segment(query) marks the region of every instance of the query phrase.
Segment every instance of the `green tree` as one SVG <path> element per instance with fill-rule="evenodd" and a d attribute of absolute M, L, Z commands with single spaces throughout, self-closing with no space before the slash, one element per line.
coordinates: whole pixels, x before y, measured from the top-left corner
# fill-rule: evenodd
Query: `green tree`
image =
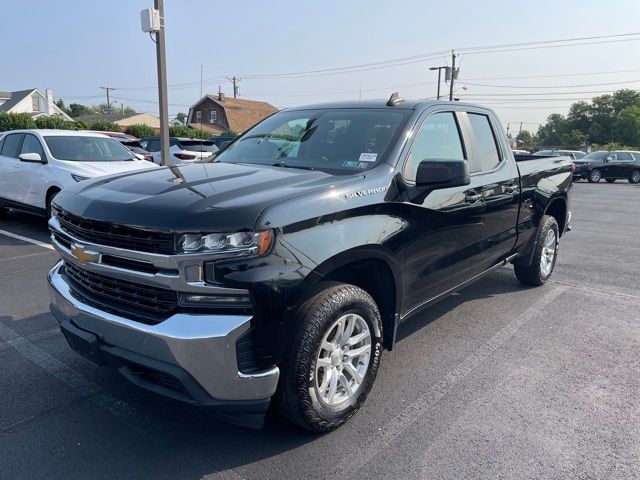
<path fill-rule="evenodd" d="M 585 134 L 578 130 L 575 129 L 570 132 L 562 134 L 561 139 L 561 145 L 567 147 L 571 146 L 575 148 L 580 147 L 586 142 L 587 138 Z"/>
<path fill-rule="evenodd" d="M 627 145 L 640 146 L 640 105 L 632 105 L 623 109 L 614 124 L 612 129 L 614 133 L 616 141 Z"/>
<path fill-rule="evenodd" d="M 531 149 L 534 145 L 534 137 L 528 130 L 523 130 L 515 137 L 518 142 L 518 146 L 527 149 Z"/>
<path fill-rule="evenodd" d="M 612 94 L 611 105 L 612 106 L 614 115 L 619 115 L 622 111 L 628 107 L 636 105 L 640 105 L 640 92 L 634 90 L 628 89 L 623 89 L 617 91 Z"/>
<path fill-rule="evenodd" d="M 129 126 L 125 129 L 125 133 L 141 138 L 147 137 L 155 135 L 155 130 L 151 127 L 147 125 L 143 124 L 134 124 Z"/>
<path fill-rule="evenodd" d="M 61 98 L 56 101 L 55 100 L 55 105 L 68 115 L 69 115 L 70 111 L 65 105 L 63 99 L 62 100 Z"/>
<path fill-rule="evenodd" d="M 68 114 L 72 117 L 76 117 L 89 114 L 92 113 L 90 108 L 84 105 L 75 103 L 73 103 L 69 105 L 69 112 Z"/>
<path fill-rule="evenodd" d="M 180 113 L 176 114 L 176 119 L 180 121 L 181 123 L 185 123 L 186 115 L 186 114 L 182 112 L 178 112 Z"/>
<path fill-rule="evenodd" d="M 547 123 L 539 127 L 537 134 L 538 140 L 538 144 L 542 146 L 553 147 L 561 146 L 562 140 L 562 135 L 568 132 L 568 126 L 566 118 L 560 114 L 551 114 L 547 119 Z"/>

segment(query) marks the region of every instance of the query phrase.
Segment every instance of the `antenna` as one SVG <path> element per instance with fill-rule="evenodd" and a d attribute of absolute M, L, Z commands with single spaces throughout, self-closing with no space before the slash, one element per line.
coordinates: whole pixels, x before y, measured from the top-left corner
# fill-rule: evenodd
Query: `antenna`
<path fill-rule="evenodd" d="M 386 104 L 388 106 L 396 106 L 399 104 L 404 102 L 404 98 L 399 96 L 398 92 L 393 92 Z"/>

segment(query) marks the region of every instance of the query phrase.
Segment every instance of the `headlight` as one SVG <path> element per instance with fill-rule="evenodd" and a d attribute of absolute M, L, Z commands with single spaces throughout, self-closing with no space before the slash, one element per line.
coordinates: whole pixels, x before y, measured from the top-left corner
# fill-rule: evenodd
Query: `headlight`
<path fill-rule="evenodd" d="M 178 241 L 178 250 L 183 253 L 195 253 L 199 252 L 222 253 L 235 253 L 241 255 L 264 255 L 269 249 L 273 241 L 273 234 L 271 230 L 267 230 L 259 232 L 239 232 L 235 233 L 185 234 L 180 237 Z"/>
<path fill-rule="evenodd" d="M 72 177 L 75 181 L 80 182 L 86 180 L 87 180 L 91 177 L 87 177 L 75 174 L 71 174 Z"/>

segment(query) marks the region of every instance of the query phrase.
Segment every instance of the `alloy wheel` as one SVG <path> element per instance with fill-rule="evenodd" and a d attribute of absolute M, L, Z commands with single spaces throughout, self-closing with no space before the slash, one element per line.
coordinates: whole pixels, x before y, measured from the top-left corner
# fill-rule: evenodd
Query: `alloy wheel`
<path fill-rule="evenodd" d="M 326 404 L 332 406 L 340 405 L 353 397 L 361 386 L 369 367 L 371 356 L 371 331 L 366 321 L 360 315 L 353 313 L 348 313 L 337 319 L 328 330 L 322 340 L 315 364 L 315 388 L 319 398 Z"/>
<path fill-rule="evenodd" d="M 553 265 L 554 260 L 556 253 L 557 240 L 555 231 L 550 228 L 545 237 L 544 242 L 542 249 L 540 263 L 540 268 L 541 272 L 544 277 L 548 277 L 550 275 Z"/>

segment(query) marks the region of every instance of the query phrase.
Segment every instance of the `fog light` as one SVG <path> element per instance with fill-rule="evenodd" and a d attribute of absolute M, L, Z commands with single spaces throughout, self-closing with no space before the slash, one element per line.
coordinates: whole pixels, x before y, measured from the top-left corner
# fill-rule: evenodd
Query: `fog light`
<path fill-rule="evenodd" d="M 238 307 L 247 308 L 251 307 L 251 300 L 249 295 L 213 295 L 191 294 L 186 294 L 182 293 L 180 297 L 180 304 L 186 306 L 197 306 L 204 307 L 208 306 L 219 307 Z"/>

